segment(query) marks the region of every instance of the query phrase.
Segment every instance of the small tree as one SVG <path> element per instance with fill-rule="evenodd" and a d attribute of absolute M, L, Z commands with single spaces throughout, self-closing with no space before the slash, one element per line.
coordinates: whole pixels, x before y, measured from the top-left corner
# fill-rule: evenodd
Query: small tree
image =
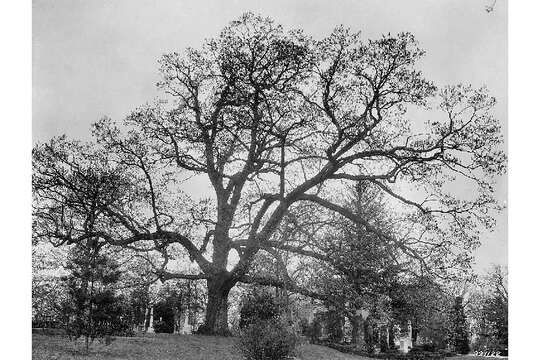
<path fill-rule="evenodd" d="M 476 338 L 473 349 L 493 351 L 498 351 L 503 355 L 507 355 L 508 351 L 508 302 L 507 279 L 507 269 L 500 266 L 494 266 L 480 284 L 482 289 L 474 295 L 471 309 L 475 320 L 473 328 Z"/>
<path fill-rule="evenodd" d="M 463 354 L 467 354 L 470 350 L 467 329 L 467 323 L 463 303 L 463 298 L 459 296 L 455 298 L 455 301 L 453 311 L 453 332 L 452 334 L 453 344 L 456 352 Z"/>
<path fill-rule="evenodd" d="M 88 353 L 89 344 L 97 337 L 102 337 L 123 331 L 129 324 L 122 321 L 122 309 L 120 298 L 116 296 L 111 286 L 119 280 L 120 274 L 117 263 L 109 257 L 99 252 L 102 244 L 90 238 L 87 242 L 79 244 L 71 249 L 66 267 L 71 274 L 63 278 L 68 289 L 68 299 L 65 305 L 65 312 L 69 319 L 67 323 L 67 332 L 71 339 L 77 339 L 82 336 L 85 338 L 85 348 Z"/>
<path fill-rule="evenodd" d="M 64 254 L 60 251 L 49 246 L 43 246 L 37 245 L 32 247 L 32 328 L 57 328 L 62 326 L 66 320 L 63 312 L 62 305 L 66 295 L 66 290 L 64 284 L 58 275 L 51 272 L 57 269 L 58 263 Z"/>

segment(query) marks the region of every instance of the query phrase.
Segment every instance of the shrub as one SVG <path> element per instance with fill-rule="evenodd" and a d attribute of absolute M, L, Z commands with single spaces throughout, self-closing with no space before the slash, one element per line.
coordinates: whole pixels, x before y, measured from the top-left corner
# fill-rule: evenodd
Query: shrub
<path fill-rule="evenodd" d="M 259 319 L 252 322 L 242 330 L 237 346 L 246 360 L 280 360 L 290 358 L 293 354 L 297 343 L 297 339 L 293 331 L 280 319 L 263 320 Z"/>
<path fill-rule="evenodd" d="M 266 292 L 253 292 L 243 299 L 242 306 L 240 310 L 240 315 L 239 328 L 242 329 L 259 320 L 265 320 L 276 319 L 280 314 L 280 308 L 270 293 Z"/>
<path fill-rule="evenodd" d="M 343 330 L 344 322 L 344 318 L 343 314 L 339 311 L 334 310 L 330 310 L 325 313 L 325 318 L 330 341 L 337 343 L 343 342 L 343 337 L 344 335 Z"/>
<path fill-rule="evenodd" d="M 331 343 L 325 343 L 324 345 L 344 353 L 350 353 L 375 359 L 394 360 L 441 360 L 458 355 L 454 352 L 445 350 L 431 351 L 422 350 L 421 346 L 413 348 L 409 353 L 401 353 L 396 350 L 392 350 L 384 353 L 373 354 L 360 350 L 354 346 Z"/>
<path fill-rule="evenodd" d="M 307 337 L 311 343 L 316 343 L 319 339 L 321 336 L 322 329 L 321 324 L 319 319 L 316 318 L 310 323 L 306 320 L 302 322 L 301 327 L 301 333 L 302 335 Z"/>
<path fill-rule="evenodd" d="M 422 344 L 414 347 L 410 350 L 413 351 L 420 351 L 431 352 L 435 352 L 437 349 L 435 344 L 429 343 L 425 343 L 427 344 Z"/>
<path fill-rule="evenodd" d="M 174 331 L 174 324 L 171 326 L 170 322 L 164 321 L 159 321 L 159 320 L 154 322 L 154 331 L 157 333 L 173 333 Z"/>

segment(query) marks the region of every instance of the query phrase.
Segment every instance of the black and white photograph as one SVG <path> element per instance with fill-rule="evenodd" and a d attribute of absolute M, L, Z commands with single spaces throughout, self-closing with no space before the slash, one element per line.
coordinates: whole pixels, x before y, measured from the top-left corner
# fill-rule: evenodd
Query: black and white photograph
<path fill-rule="evenodd" d="M 28 156 L 19 160 L 29 165 L 29 179 L 20 181 L 29 189 L 28 222 L 17 237 L 29 254 L 28 295 L 21 311 L 28 314 L 27 330 L 32 359 L 231 360 L 507 359 L 514 349 L 509 350 L 508 221 L 508 2 L 503 0 L 350 0 L 202 1 L 180 0 L 31 0 L 31 131 Z"/>

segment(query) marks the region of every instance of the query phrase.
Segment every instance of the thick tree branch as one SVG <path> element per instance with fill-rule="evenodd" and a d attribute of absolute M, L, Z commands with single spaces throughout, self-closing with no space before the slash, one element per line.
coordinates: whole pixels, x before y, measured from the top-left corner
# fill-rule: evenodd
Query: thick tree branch
<path fill-rule="evenodd" d="M 284 289 L 291 292 L 306 296 L 312 298 L 322 300 L 326 300 L 328 297 L 328 295 L 324 294 L 301 287 L 291 281 L 257 275 L 245 275 L 239 278 L 239 282 L 249 284 L 254 284 L 266 286 L 272 286 Z"/>

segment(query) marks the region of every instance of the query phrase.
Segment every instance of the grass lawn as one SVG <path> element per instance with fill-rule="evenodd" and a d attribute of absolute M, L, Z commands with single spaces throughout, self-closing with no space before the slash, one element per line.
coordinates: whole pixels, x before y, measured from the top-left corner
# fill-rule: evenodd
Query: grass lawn
<path fill-rule="evenodd" d="M 118 337 L 108 346 L 96 340 L 91 348 L 89 356 L 84 354 L 84 341 L 71 342 L 67 337 L 32 334 L 32 360 L 96 360 L 100 359 L 115 360 L 125 359 L 136 360 L 242 360 L 241 356 L 235 348 L 235 338 L 205 336 L 161 334 L 147 335 L 140 337 Z M 297 358 L 303 360 L 369 360 L 368 358 L 341 353 L 327 347 L 307 344 L 299 347 Z M 502 359 L 493 357 L 461 356 L 448 359 L 455 360 L 475 360 Z"/>
<path fill-rule="evenodd" d="M 96 340 L 92 346 L 89 355 L 84 355 L 84 342 L 80 340 L 76 342 L 71 342 L 65 337 L 33 334 L 32 339 L 32 350 L 33 360 L 75 360 L 90 359 L 95 360 L 99 359 L 162 360 L 242 360 L 241 356 L 234 346 L 235 338 L 187 335 L 159 334 L 128 338 L 119 337 L 108 346 Z M 366 358 L 345 354 L 323 346 L 311 345 L 301 345 L 298 350 L 298 358 L 302 360 L 369 360 Z"/>

